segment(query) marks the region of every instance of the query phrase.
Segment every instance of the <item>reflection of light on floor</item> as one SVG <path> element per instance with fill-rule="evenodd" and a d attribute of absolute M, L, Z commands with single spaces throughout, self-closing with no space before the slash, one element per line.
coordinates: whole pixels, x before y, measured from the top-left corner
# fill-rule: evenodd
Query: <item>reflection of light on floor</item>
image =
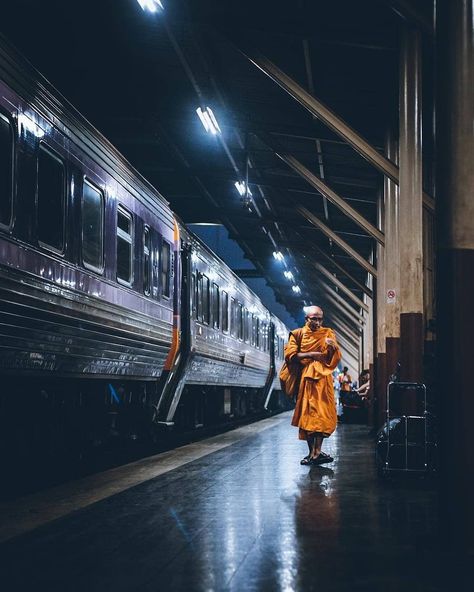
<path fill-rule="evenodd" d="M 295 501 L 299 492 L 298 479 L 301 468 L 298 461 L 285 442 L 279 442 L 278 452 L 276 455 L 278 459 L 275 468 L 278 472 L 279 495 L 277 539 L 275 549 L 275 553 L 278 560 L 278 590 L 282 592 L 294 592 L 297 587 L 298 563 L 298 542 L 296 537 L 295 516 Z M 294 441 L 288 444 L 293 447 Z"/>
<path fill-rule="evenodd" d="M 226 559 L 225 563 L 229 572 L 233 572 L 237 569 L 236 552 L 236 535 L 234 521 L 234 517 L 231 511 L 226 513 L 226 524 L 224 540 L 224 552 Z M 219 552 L 218 548 L 216 551 Z"/>

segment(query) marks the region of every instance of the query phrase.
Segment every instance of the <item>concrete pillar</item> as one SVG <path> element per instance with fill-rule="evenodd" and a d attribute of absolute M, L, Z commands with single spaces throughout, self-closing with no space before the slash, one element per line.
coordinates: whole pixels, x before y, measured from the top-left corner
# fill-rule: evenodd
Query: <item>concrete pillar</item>
<path fill-rule="evenodd" d="M 364 311 L 364 315 L 366 318 L 366 323 L 363 330 L 364 342 L 364 357 L 362 366 L 362 370 L 368 370 L 370 374 L 370 378 L 373 391 L 374 378 L 373 374 L 374 370 L 374 310 L 373 299 L 369 298 L 364 293 L 364 300 L 370 309 L 368 313 Z M 368 421 L 369 425 L 374 426 L 374 411 L 373 398 L 371 399 L 368 411 Z M 373 288 L 372 278 L 370 275 L 368 284 L 370 288 Z"/>
<path fill-rule="evenodd" d="M 384 390 L 382 394 L 381 406 L 384 411 L 386 407 L 386 386 L 390 376 L 395 373 L 399 359 L 400 345 L 400 277 L 399 246 L 399 187 L 386 176 L 384 182 L 384 198 L 385 204 L 384 221 L 386 241 L 384 262 L 385 289 L 383 300 L 385 307 L 386 359 L 386 373 L 383 379 L 384 385 Z M 387 141 L 387 156 L 392 160 L 397 161 L 397 146 L 393 138 L 389 137 Z"/>
<path fill-rule="evenodd" d="M 472 342 L 474 333 L 473 302 L 474 298 L 474 137 L 472 128 L 474 117 L 474 104 L 472 94 L 474 86 L 474 15 L 473 0 L 437 0 L 436 36 L 437 40 L 437 142 L 436 209 L 438 240 L 437 294 L 438 348 L 437 362 L 439 391 L 442 473 L 440 481 L 444 490 L 441 497 L 444 529 L 443 544 L 448 547 L 474 553 L 474 452 L 472 423 L 474 414 Z"/>
<path fill-rule="evenodd" d="M 371 375 L 371 395 L 372 399 L 371 404 L 373 408 L 373 421 L 375 427 L 380 427 L 384 422 L 385 400 L 385 393 L 387 380 L 386 359 L 386 307 L 385 262 L 385 247 L 377 243 L 376 252 L 378 276 L 376 281 L 375 300 L 375 316 L 376 350 L 374 376 Z M 383 194 L 379 197 L 377 213 L 377 226 L 381 231 L 385 232 L 384 220 L 385 210 L 385 195 Z"/>
<path fill-rule="evenodd" d="M 406 27 L 402 33 L 400 79 L 400 124 L 399 145 L 400 189 L 400 233 L 399 238 L 400 272 L 400 347 L 401 379 L 405 381 L 423 382 L 423 292 L 422 191 L 421 126 L 421 38 L 418 30 Z M 410 406 L 406 411 L 415 412 L 414 408 Z"/>

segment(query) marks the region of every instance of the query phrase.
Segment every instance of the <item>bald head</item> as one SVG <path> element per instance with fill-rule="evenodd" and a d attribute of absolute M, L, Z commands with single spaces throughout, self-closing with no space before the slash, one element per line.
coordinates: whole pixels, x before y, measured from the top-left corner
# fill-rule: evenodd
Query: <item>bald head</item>
<path fill-rule="evenodd" d="M 305 315 L 306 325 L 311 331 L 315 331 L 319 329 L 322 325 L 323 319 L 323 310 L 318 306 L 313 305 L 304 308 Z"/>
<path fill-rule="evenodd" d="M 315 305 L 311 305 L 303 308 L 306 317 L 310 317 L 314 315 L 323 316 L 323 311 L 320 307 Z"/>

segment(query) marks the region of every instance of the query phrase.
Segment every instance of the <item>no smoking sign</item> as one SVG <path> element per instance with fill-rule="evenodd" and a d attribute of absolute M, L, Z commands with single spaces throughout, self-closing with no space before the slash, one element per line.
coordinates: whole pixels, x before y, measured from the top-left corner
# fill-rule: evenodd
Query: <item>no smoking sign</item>
<path fill-rule="evenodd" d="M 387 293 L 387 304 L 390 304 L 395 303 L 396 299 L 396 291 L 393 289 L 388 289 L 386 295 Z"/>

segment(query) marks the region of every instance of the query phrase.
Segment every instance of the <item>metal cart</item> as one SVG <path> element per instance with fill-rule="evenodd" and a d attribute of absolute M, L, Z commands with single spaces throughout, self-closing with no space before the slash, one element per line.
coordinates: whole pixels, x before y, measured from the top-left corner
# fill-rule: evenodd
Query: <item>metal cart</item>
<path fill-rule="evenodd" d="M 401 382 L 390 382 L 387 387 L 387 398 L 386 423 L 380 432 L 376 446 L 376 454 L 377 468 L 382 475 L 386 475 L 392 472 L 415 473 L 423 474 L 436 470 L 436 448 L 434 419 L 427 411 L 426 387 L 423 383 Z M 416 410 L 415 414 L 410 415 L 405 412 L 406 407 Z"/>

